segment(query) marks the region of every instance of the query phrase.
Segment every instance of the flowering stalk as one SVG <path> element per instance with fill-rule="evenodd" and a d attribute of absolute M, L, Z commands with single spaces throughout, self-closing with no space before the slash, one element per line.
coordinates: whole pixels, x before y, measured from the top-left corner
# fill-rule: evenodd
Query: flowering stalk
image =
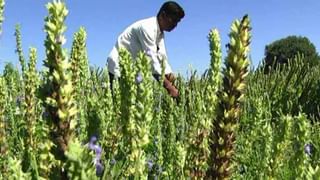
<path fill-rule="evenodd" d="M 175 154 L 176 160 L 174 164 L 174 173 L 173 171 L 174 177 L 175 179 L 179 179 L 183 180 L 184 178 L 184 173 L 186 160 L 187 154 L 187 150 L 184 144 L 183 145 L 183 141 L 177 141 L 175 144 Z"/>
<path fill-rule="evenodd" d="M 2 24 L 4 19 L 3 14 L 4 12 L 5 0 L 0 0 L 0 36 L 2 32 Z"/>
<path fill-rule="evenodd" d="M 179 73 L 178 75 L 175 81 L 174 80 L 175 85 L 179 91 L 179 96 L 176 100 L 177 103 L 176 110 L 174 115 L 177 120 L 177 124 L 178 132 L 177 136 L 178 136 L 180 141 L 185 141 L 186 139 L 186 129 L 188 125 L 188 123 L 186 120 L 186 114 L 187 114 L 185 106 L 187 102 L 186 93 L 187 86 L 184 79 L 183 78 Z"/>
<path fill-rule="evenodd" d="M 0 179 L 1 179 L 8 175 L 7 165 L 8 159 L 7 160 L 8 154 L 8 145 L 6 135 L 7 137 L 6 132 L 7 124 L 5 116 L 6 102 L 7 96 L 6 91 L 6 86 L 4 78 L 0 76 Z"/>
<path fill-rule="evenodd" d="M 30 59 L 29 63 L 28 68 L 25 75 L 25 119 L 27 123 L 27 136 L 26 143 L 31 149 L 35 149 L 34 139 L 35 127 L 37 117 L 36 112 L 36 102 L 35 93 L 37 85 L 37 79 L 36 64 L 36 60 L 37 58 L 36 53 L 36 49 L 31 47 L 30 52 Z"/>
<path fill-rule="evenodd" d="M 208 37 L 210 46 L 210 54 L 211 58 L 210 63 L 210 67 L 208 73 L 208 84 L 206 87 L 205 97 L 207 98 L 206 114 L 211 118 L 211 122 L 215 120 L 217 115 L 216 112 L 218 102 L 218 98 L 217 93 L 221 86 L 222 81 L 221 70 L 222 55 L 221 48 L 221 44 L 220 37 L 219 33 L 217 29 L 212 29 L 210 32 Z"/>
<path fill-rule="evenodd" d="M 164 82 L 165 74 L 165 62 L 166 61 L 162 60 L 160 61 L 161 65 L 161 71 L 160 80 L 158 81 L 153 82 L 153 110 L 154 108 L 153 119 L 154 123 L 152 123 L 151 133 L 153 137 L 153 147 L 154 147 L 153 151 L 149 151 L 148 154 L 155 154 L 153 158 L 154 160 L 152 167 L 151 169 L 150 167 L 151 172 L 148 178 L 152 178 L 152 174 L 155 178 L 161 178 L 168 175 L 168 173 L 163 171 L 165 167 L 164 168 L 165 156 L 165 151 L 166 151 L 163 146 L 165 144 L 164 139 L 165 139 L 164 134 L 166 130 L 164 130 L 166 126 L 163 122 L 163 118 L 165 117 L 164 111 L 163 107 L 164 108 L 166 103 L 164 99 L 165 99 L 167 92 L 164 90 L 163 85 L 161 82 Z M 151 158 L 150 155 L 149 158 Z"/>
<path fill-rule="evenodd" d="M 222 57 L 221 46 L 221 42 L 219 33 L 217 29 L 212 29 L 209 33 L 208 38 L 209 42 L 210 56 L 211 57 L 210 62 L 210 67 L 208 71 L 207 85 L 205 87 L 202 96 L 208 100 L 202 102 L 206 105 L 203 113 L 207 115 L 199 121 L 203 122 L 199 124 L 202 131 L 198 136 L 201 135 L 198 141 L 201 140 L 199 146 L 201 149 L 202 154 L 197 162 L 199 163 L 198 168 L 198 178 L 204 178 L 206 170 L 208 169 L 211 162 L 209 162 L 210 140 L 210 134 L 215 130 L 213 126 L 214 121 L 215 121 L 217 116 L 216 111 L 218 104 L 218 97 L 217 93 L 221 86 L 222 81 L 221 70 Z M 211 141 L 215 141 L 212 138 Z"/>
<path fill-rule="evenodd" d="M 161 120 L 162 126 L 162 133 L 165 140 L 161 141 L 163 142 L 162 148 L 163 146 L 163 158 L 164 162 L 163 163 L 163 167 L 164 171 L 162 175 L 166 178 L 175 178 L 174 175 L 174 170 L 176 150 L 176 131 L 174 119 L 173 114 L 175 101 L 167 94 L 169 93 L 163 93 L 164 95 L 164 101 L 162 105 L 163 107 L 163 116 Z"/>
<path fill-rule="evenodd" d="M 92 68 L 91 70 L 90 68 L 90 88 L 88 91 L 88 96 L 86 99 L 86 107 L 87 109 L 85 113 L 87 114 L 86 123 L 87 133 L 87 137 L 92 137 L 90 136 L 96 135 L 100 136 L 102 131 L 105 130 L 101 126 L 105 118 L 105 114 L 102 100 L 104 94 L 103 89 L 101 85 L 103 81 L 101 81 L 103 72 L 103 70 L 98 68 L 96 69 Z"/>
<path fill-rule="evenodd" d="M 214 131 L 212 134 L 214 140 L 212 146 L 211 146 L 213 162 L 210 176 L 219 179 L 227 179 L 231 177 L 232 169 L 233 171 L 232 158 L 234 153 L 235 133 L 236 132 L 240 115 L 240 103 L 244 97 L 244 91 L 246 86 L 245 82 L 245 78 L 248 74 L 249 60 L 247 56 L 249 50 L 250 36 L 250 23 L 249 18 L 246 14 L 241 21 L 237 20 L 232 24 L 230 36 L 230 42 L 228 45 L 228 55 L 225 62 L 225 68 L 223 72 L 224 76 L 223 81 L 223 88 L 219 95 L 220 100 L 218 113 L 216 122 L 214 120 Z"/>
<path fill-rule="evenodd" d="M 282 170 L 288 162 L 288 160 L 285 155 L 291 151 L 290 147 L 291 143 L 290 138 L 291 137 L 293 132 L 292 133 L 293 117 L 290 115 L 281 115 L 277 122 L 275 124 L 273 130 L 273 135 L 272 148 L 273 150 L 271 154 L 272 159 L 270 161 L 268 170 L 269 170 L 267 175 L 269 179 L 276 179 L 281 177 L 281 172 Z"/>
<path fill-rule="evenodd" d="M 203 179 L 206 173 L 207 167 L 208 169 L 207 160 L 208 160 L 210 151 L 209 146 L 209 133 L 211 125 L 211 120 L 209 120 L 205 114 L 205 106 L 202 105 L 205 103 L 203 96 L 204 92 L 202 87 L 197 79 L 195 73 L 191 77 L 189 82 L 187 108 L 188 112 L 187 121 L 189 126 L 188 131 L 188 136 L 187 140 L 188 144 L 187 169 L 187 175 L 195 179 Z"/>
<path fill-rule="evenodd" d="M 198 84 L 190 80 L 190 89 L 192 90 L 189 97 L 191 102 L 188 106 L 193 109 L 190 111 L 192 116 L 191 119 L 192 119 L 190 123 L 193 123 L 193 130 L 189 131 L 191 133 L 189 138 L 190 150 L 189 149 L 190 168 L 189 166 L 190 175 L 196 179 L 202 179 L 205 177 L 208 167 L 208 163 L 210 151 L 209 142 L 210 132 L 212 128 L 212 124 L 216 117 L 215 111 L 217 107 L 218 98 L 217 97 L 217 92 L 221 85 L 221 79 L 220 70 L 222 58 L 220 38 L 219 33 L 216 28 L 210 31 L 208 38 L 210 46 L 210 53 L 211 57 L 210 66 L 208 73 L 208 77 L 204 83 L 204 88 Z M 194 119 L 198 119 L 195 124 Z M 203 99 L 207 99 L 204 102 Z M 207 104 L 204 107 L 203 104 Z"/>
<path fill-rule="evenodd" d="M 76 123 L 74 119 L 76 112 L 76 108 L 74 104 L 74 100 L 72 95 L 73 91 L 70 70 L 70 64 L 67 58 L 65 49 L 61 47 L 66 41 L 63 34 L 65 32 L 66 28 L 64 21 L 68 13 L 64 3 L 60 1 L 56 1 L 47 4 L 47 7 L 49 14 L 46 19 L 45 30 L 47 34 L 47 37 L 45 41 L 46 51 L 46 60 L 44 63 L 48 70 L 48 75 L 44 90 L 46 106 L 46 110 L 52 123 L 52 132 L 54 135 L 54 141 L 57 146 L 56 158 L 64 157 L 64 153 L 67 149 L 69 140 L 72 139 L 74 128 Z"/>
<path fill-rule="evenodd" d="M 22 76 L 23 78 L 25 77 L 26 65 L 25 59 L 23 53 L 22 45 L 21 34 L 20 30 L 21 28 L 19 24 L 18 23 L 15 27 L 16 44 L 17 50 L 16 48 L 16 53 L 18 53 L 19 60 L 21 67 L 22 72 Z"/>
<path fill-rule="evenodd" d="M 187 133 L 188 135 L 187 126 L 189 125 L 187 119 L 187 115 L 186 107 L 185 107 L 187 99 L 186 98 L 186 85 L 182 76 L 178 75 L 174 82 L 176 87 L 179 91 L 179 97 L 174 101 L 173 114 L 176 131 L 175 154 L 176 160 L 174 164 L 174 174 L 175 178 L 182 179 L 183 179 L 185 174 L 185 170 L 187 169 L 187 160 L 188 144 L 185 143 L 188 139 Z"/>
<path fill-rule="evenodd" d="M 217 104 L 217 97 L 216 93 L 217 93 L 221 85 L 222 79 L 220 70 L 221 66 L 222 58 L 221 46 L 221 42 L 219 33 L 217 29 L 213 29 L 209 32 L 208 41 L 209 39 L 210 54 L 211 58 L 210 62 L 210 66 L 208 74 L 209 83 L 208 81 L 207 91 L 210 92 L 210 96 L 208 96 L 209 99 L 211 103 Z M 214 107 L 210 110 L 211 114 L 215 109 Z"/>
<path fill-rule="evenodd" d="M 112 107 L 108 113 L 112 114 L 112 120 L 108 126 L 107 135 L 104 135 L 106 146 L 108 147 L 106 151 L 110 154 L 108 155 L 107 153 L 107 157 L 111 158 L 113 155 L 113 157 L 117 156 L 120 149 L 121 140 L 123 136 L 122 126 L 120 122 L 121 118 L 121 114 L 122 114 L 120 110 L 121 106 L 121 95 L 119 87 L 119 81 L 115 79 L 112 83 L 112 103 L 111 107 Z M 106 91 L 104 95 L 109 96 L 107 90 Z M 109 101 L 110 103 L 110 99 L 108 99 Z M 108 79 L 109 81 L 109 76 Z"/>
<path fill-rule="evenodd" d="M 101 141 L 102 149 L 106 150 L 105 151 L 105 159 L 113 159 L 118 155 L 118 151 L 119 145 L 121 142 L 121 133 L 118 128 L 119 128 L 119 118 L 115 115 L 119 113 L 118 112 L 114 112 L 114 100 L 113 96 L 115 92 L 115 91 L 110 89 L 110 80 L 109 76 L 108 71 L 107 69 L 104 69 L 102 85 L 102 90 L 100 98 L 100 106 L 101 112 L 99 113 L 100 115 L 100 125 L 99 127 L 101 135 L 100 137 Z M 113 89 L 119 85 L 114 84 L 118 81 L 114 81 L 113 85 Z M 106 169 L 108 168 L 107 166 Z"/>
<path fill-rule="evenodd" d="M 14 66 L 10 63 L 6 65 L 4 70 L 3 77 L 5 81 L 6 87 L 6 103 L 7 105 L 5 110 L 7 126 L 6 130 L 8 134 L 7 139 L 8 137 L 8 144 L 10 149 L 9 151 L 20 158 L 20 156 L 22 156 L 23 145 L 20 140 L 24 138 L 23 134 L 22 133 L 24 130 L 25 126 L 22 115 L 21 110 L 22 103 L 23 101 L 23 97 L 18 93 L 22 91 L 21 90 L 19 85 L 22 84 L 20 80 L 21 80 L 17 69 L 13 67 Z"/>
<path fill-rule="evenodd" d="M 121 76 L 120 83 L 121 103 L 120 107 L 121 113 L 121 121 L 123 136 L 123 141 L 127 146 L 125 149 L 125 151 L 128 156 L 126 160 L 129 163 L 125 171 L 125 175 L 133 177 L 137 175 L 142 175 L 145 164 L 145 159 L 138 159 L 144 152 L 138 147 L 137 135 L 138 129 L 137 123 L 135 119 L 136 103 L 136 93 L 137 89 L 136 82 L 136 70 L 131 56 L 128 51 L 123 49 L 119 51 L 120 59 L 120 70 Z"/>
<path fill-rule="evenodd" d="M 144 164 L 147 162 L 142 160 L 146 159 L 145 151 L 144 150 L 146 146 L 150 143 L 150 129 L 151 123 L 153 116 L 153 102 L 152 95 L 153 97 L 152 84 L 152 79 L 150 61 L 144 53 L 139 53 L 136 60 L 137 73 L 136 76 L 137 91 L 136 98 L 136 106 L 135 117 L 137 128 L 136 136 L 137 148 L 140 152 L 141 150 L 140 157 L 135 157 L 143 162 L 138 163 L 140 164 Z M 147 174 L 145 168 L 147 166 L 141 166 L 139 170 L 141 174 L 139 175 L 143 178 L 147 178 Z"/>
<path fill-rule="evenodd" d="M 74 87 L 74 91 L 73 94 L 79 110 L 77 126 L 78 131 L 78 135 L 81 141 L 84 141 L 86 138 L 86 134 L 85 130 L 87 129 L 86 118 L 85 113 L 87 109 L 85 100 L 86 100 L 85 90 L 87 89 L 85 84 L 87 84 L 88 80 L 88 61 L 86 47 L 86 39 L 87 35 L 85 30 L 82 26 L 79 31 L 74 34 L 74 38 L 72 46 L 70 60 L 71 64 L 72 78 L 72 86 Z"/>
<path fill-rule="evenodd" d="M 154 92 L 153 95 L 154 108 L 153 119 L 154 123 L 152 123 L 152 127 L 151 132 L 153 136 L 153 143 L 154 151 L 150 153 L 156 154 L 155 155 L 155 165 L 152 167 L 156 170 L 154 174 L 156 178 L 157 177 L 161 176 L 163 163 L 164 161 L 163 156 L 164 158 L 163 152 L 163 148 L 162 146 L 163 142 L 162 125 L 161 121 L 163 110 L 162 112 L 163 94 L 165 93 L 161 84 L 157 82 L 154 82 L 153 85 Z"/>

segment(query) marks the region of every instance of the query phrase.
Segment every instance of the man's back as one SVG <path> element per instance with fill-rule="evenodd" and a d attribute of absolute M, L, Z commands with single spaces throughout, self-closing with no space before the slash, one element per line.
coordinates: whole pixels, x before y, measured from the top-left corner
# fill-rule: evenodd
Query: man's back
<path fill-rule="evenodd" d="M 151 17 L 146 19 L 140 20 L 127 27 L 119 36 L 114 47 L 113 48 L 108 58 L 108 64 L 109 72 L 118 76 L 119 76 L 118 53 L 119 49 L 124 48 L 129 51 L 133 58 L 135 58 L 138 52 L 142 51 L 146 52 L 150 50 L 157 52 L 162 45 L 162 49 L 165 55 L 165 49 L 164 44 L 160 44 L 163 39 L 163 35 L 160 31 L 158 23 L 156 17 Z"/>

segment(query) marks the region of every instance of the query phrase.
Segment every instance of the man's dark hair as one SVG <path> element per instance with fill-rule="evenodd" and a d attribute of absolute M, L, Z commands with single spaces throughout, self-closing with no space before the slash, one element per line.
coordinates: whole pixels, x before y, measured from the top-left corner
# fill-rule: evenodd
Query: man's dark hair
<path fill-rule="evenodd" d="M 159 11 L 157 16 L 161 16 L 159 15 L 164 12 L 166 14 L 171 17 L 175 17 L 176 18 L 181 19 L 185 16 L 183 8 L 177 3 L 173 1 L 168 1 L 164 3 L 161 7 Z"/>

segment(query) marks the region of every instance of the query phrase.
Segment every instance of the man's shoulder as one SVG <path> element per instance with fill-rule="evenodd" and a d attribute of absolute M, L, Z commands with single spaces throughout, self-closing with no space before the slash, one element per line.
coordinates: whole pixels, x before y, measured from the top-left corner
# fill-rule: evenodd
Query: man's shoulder
<path fill-rule="evenodd" d="M 152 26 L 156 25 L 157 22 L 156 17 L 150 17 L 148 18 L 142 19 L 138 21 L 135 23 L 137 26 L 146 27 L 154 27 Z"/>
<path fill-rule="evenodd" d="M 149 17 L 151 18 L 142 19 L 138 21 L 137 21 L 129 27 L 128 27 L 127 31 L 130 31 L 130 33 L 137 34 L 143 34 L 147 35 L 151 37 L 155 37 L 157 32 L 158 32 L 158 28 L 157 21 L 156 17 Z"/>

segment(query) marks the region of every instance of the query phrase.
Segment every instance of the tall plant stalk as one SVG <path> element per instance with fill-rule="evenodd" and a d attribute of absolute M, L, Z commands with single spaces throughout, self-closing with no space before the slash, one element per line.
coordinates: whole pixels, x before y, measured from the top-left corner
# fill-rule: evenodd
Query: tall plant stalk
<path fill-rule="evenodd" d="M 228 45 L 228 55 L 225 61 L 225 67 L 223 71 L 224 78 L 223 79 L 223 87 L 219 94 L 219 98 L 220 100 L 217 118 L 214 122 L 214 130 L 212 134 L 214 140 L 211 148 L 213 161 L 212 167 L 211 177 L 219 179 L 230 179 L 233 170 L 233 166 L 232 158 L 234 154 L 234 148 L 236 137 L 236 133 L 238 125 L 238 121 L 240 116 L 240 104 L 244 97 L 244 91 L 246 86 L 245 79 L 248 74 L 249 61 L 248 56 L 250 37 L 250 23 L 249 18 L 246 14 L 241 21 L 237 20 L 231 25 L 230 42 Z"/>
<path fill-rule="evenodd" d="M 79 112 L 77 118 L 77 130 L 78 134 L 76 135 L 80 138 L 81 142 L 87 139 L 85 130 L 87 129 L 86 114 L 87 108 L 86 103 L 87 97 L 86 99 L 87 94 L 86 94 L 88 87 L 87 87 L 89 75 L 88 59 L 87 57 L 86 42 L 87 34 L 84 28 L 82 27 L 74 34 L 74 38 L 72 46 L 70 60 L 71 64 L 72 80 L 72 86 L 75 88 L 73 93 Z"/>
<path fill-rule="evenodd" d="M 26 65 L 25 59 L 23 53 L 22 45 L 21 34 L 21 28 L 19 24 L 18 23 L 15 27 L 16 44 L 16 53 L 18 54 L 20 65 L 21 65 L 22 75 L 23 79 L 25 77 Z"/>
<path fill-rule="evenodd" d="M 6 102 L 7 97 L 6 90 L 6 86 L 4 78 L 0 76 L 0 175 L 1 173 L 0 177 L 1 179 L 8 175 L 7 169 L 8 157 L 9 152 L 6 134 L 7 118 L 5 118 L 6 114 L 5 116 Z"/>
<path fill-rule="evenodd" d="M 75 125 L 76 125 L 75 119 L 75 115 L 77 111 L 74 103 L 72 81 L 71 82 L 70 64 L 67 58 L 66 50 L 62 47 L 66 40 L 63 34 L 66 29 L 64 22 L 68 12 L 64 3 L 60 1 L 54 1 L 47 4 L 47 8 L 49 13 L 45 20 L 45 31 L 47 35 L 45 42 L 46 52 L 46 60 L 44 64 L 48 69 L 46 80 L 43 90 L 43 93 L 45 97 L 45 103 L 46 111 L 48 114 L 48 119 L 50 123 L 53 141 L 56 145 L 55 154 L 56 158 L 65 161 L 65 156 L 64 154 L 67 150 L 69 141 L 73 138 Z"/>
<path fill-rule="evenodd" d="M 0 0 L 0 36 L 2 33 L 2 24 L 4 20 L 4 15 L 3 17 L 5 2 L 5 0 Z"/>
<path fill-rule="evenodd" d="M 36 70 L 36 57 L 37 59 L 36 53 L 36 49 L 31 47 L 30 52 L 30 61 L 28 67 L 28 71 L 27 69 L 25 76 L 26 74 L 25 85 L 26 83 L 25 90 L 25 103 L 26 109 L 25 114 L 25 118 L 27 125 L 27 138 L 26 143 L 31 149 L 35 149 L 34 137 L 35 131 L 35 126 L 37 118 L 36 109 L 36 102 L 35 95 L 37 84 L 37 78 L 38 78 Z"/>

